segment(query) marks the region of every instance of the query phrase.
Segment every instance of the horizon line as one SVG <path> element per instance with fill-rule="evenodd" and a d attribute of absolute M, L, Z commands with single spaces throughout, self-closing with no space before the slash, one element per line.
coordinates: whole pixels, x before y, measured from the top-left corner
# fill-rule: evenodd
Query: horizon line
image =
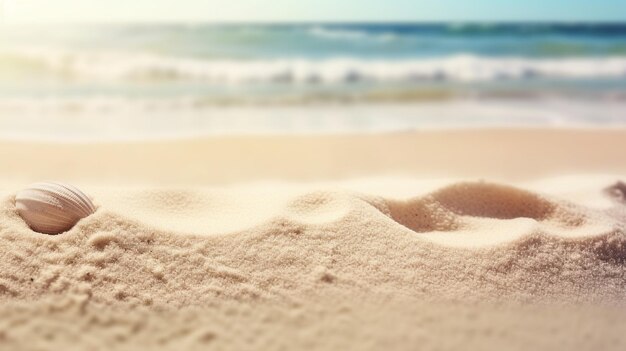
<path fill-rule="evenodd" d="M 602 25 L 626 25 L 626 20 L 606 20 L 590 19 L 583 20 L 565 19 L 556 19 L 552 20 L 548 19 L 511 19 L 497 20 L 489 19 L 481 20 L 477 19 L 465 20 L 451 19 L 423 20 L 419 19 L 411 20 L 378 20 L 374 19 L 362 20 L 315 20 L 311 19 L 293 20 L 217 20 L 200 20 L 196 19 L 188 20 L 105 20 L 83 21 L 49 21 L 35 22 L 21 21 L 11 22 L 5 18 L 0 20 L 0 26 L 7 25 L 79 25 L 178 25 L 204 24 L 225 25 L 286 25 L 309 24 L 424 24 L 428 25 L 445 24 L 476 25 L 521 24 L 547 24 L 568 25 L 585 24 Z"/>

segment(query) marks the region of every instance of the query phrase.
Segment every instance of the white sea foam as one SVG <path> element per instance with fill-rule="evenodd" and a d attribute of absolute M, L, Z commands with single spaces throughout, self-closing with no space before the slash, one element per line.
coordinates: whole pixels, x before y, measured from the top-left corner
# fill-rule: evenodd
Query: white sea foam
<path fill-rule="evenodd" d="M 15 99 L 11 101 L 0 99 L 0 139 L 59 140 L 109 140 L 198 136 L 232 134 L 284 134 L 373 133 L 425 129 L 512 127 L 626 128 L 626 103 L 622 101 L 603 101 L 549 100 L 531 101 L 461 100 L 407 104 L 374 103 L 341 105 L 333 104 L 286 106 L 196 106 L 191 99 L 161 99 L 143 100 L 101 97 L 86 99 Z"/>
<path fill-rule="evenodd" d="M 329 28 L 321 26 L 317 26 L 310 29 L 308 32 L 311 36 L 325 39 L 338 40 L 353 40 L 372 39 L 376 41 L 390 41 L 395 39 L 398 37 L 393 33 L 389 32 L 381 33 L 373 33 L 361 30 Z"/>
<path fill-rule="evenodd" d="M 122 52 L 68 51 L 58 50 L 30 49 L 0 53 L 0 57 L 9 55 L 13 61 L 17 59 L 72 79 L 100 81 L 185 80 L 222 84 L 242 84 L 275 82 L 305 84 L 310 83 L 328 84 L 358 82 L 403 82 L 437 80 L 452 81 L 486 81 L 543 78 L 568 79 L 626 78 L 626 57 L 622 56 L 595 58 L 588 57 L 555 59 L 551 58 L 518 58 L 512 57 L 500 58 L 459 55 L 437 58 L 397 60 L 371 60 L 348 58 L 337 58 L 317 60 L 305 59 L 227 60 L 174 57 Z"/>

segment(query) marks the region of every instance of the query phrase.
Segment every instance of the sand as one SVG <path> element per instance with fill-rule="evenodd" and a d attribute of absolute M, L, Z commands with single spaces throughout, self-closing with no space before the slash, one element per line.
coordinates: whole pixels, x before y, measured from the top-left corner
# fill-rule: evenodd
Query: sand
<path fill-rule="evenodd" d="M 238 137 L 124 143 L 70 144 L 5 141 L 0 144 L 0 257 L 0 342 L 10 349 L 233 349 L 426 349 L 538 349 L 623 350 L 626 346 L 626 212 L 622 180 L 626 180 L 626 163 L 620 161 L 626 148 L 626 130 L 467 130 L 360 136 Z M 14 194 L 30 182 L 43 179 L 69 180 L 92 196 L 99 209 L 67 232 L 55 237 L 31 231 L 15 211 Z"/>

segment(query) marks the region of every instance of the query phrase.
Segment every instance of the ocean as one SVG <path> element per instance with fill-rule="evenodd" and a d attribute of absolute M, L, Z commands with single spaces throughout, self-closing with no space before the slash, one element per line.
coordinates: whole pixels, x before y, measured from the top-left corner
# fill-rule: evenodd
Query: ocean
<path fill-rule="evenodd" d="M 369 132 L 440 127 L 544 125 L 580 125 L 609 126 L 626 124 L 626 24 L 552 23 L 305 23 L 296 24 L 251 24 L 107 25 L 2 27 L 0 46 L 0 135 L 84 135 L 88 138 L 186 133 L 206 134 L 271 132 Z"/>

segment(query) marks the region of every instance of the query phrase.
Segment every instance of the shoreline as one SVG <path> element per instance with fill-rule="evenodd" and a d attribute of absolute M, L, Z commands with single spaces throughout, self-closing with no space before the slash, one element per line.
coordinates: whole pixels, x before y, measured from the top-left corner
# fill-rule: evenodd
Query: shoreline
<path fill-rule="evenodd" d="M 350 178 L 387 176 L 433 178 L 486 178 L 509 181 L 573 174 L 626 174 L 626 164 L 622 162 L 626 145 L 626 129 L 545 129 L 501 129 L 428 131 L 363 135 L 277 136 L 221 136 L 178 140 L 83 143 L 30 142 L 26 141 L 0 141 L 0 164 L 4 165 L 3 178 L 33 181 L 44 179 L 114 183 L 140 183 L 147 181 L 157 184 L 218 184 L 254 181 L 320 181 Z"/>
<path fill-rule="evenodd" d="M 531 125 L 525 124 L 501 126 L 444 126 L 436 127 L 436 126 L 408 129 L 373 131 L 339 131 L 329 132 L 325 131 L 295 132 L 264 132 L 207 134 L 203 133 L 171 135 L 158 135 L 141 137 L 131 136 L 124 138 L 97 138 L 85 137 L 81 138 L 71 137 L 12 136 L 0 135 L 0 144 L 63 145 L 72 145 L 79 146 L 84 145 L 145 144 L 193 142 L 214 140 L 237 139 L 275 139 L 341 137 L 353 138 L 358 137 L 368 137 L 431 133 L 468 133 L 475 132 L 482 133 L 513 132 L 520 131 L 526 133 L 531 133 L 535 131 L 542 132 L 548 131 L 557 133 L 564 132 L 588 132 L 592 133 L 615 132 L 626 132 L 626 121 L 623 125 L 607 126 L 592 124 L 569 124 L 565 126 L 555 125 Z"/>
<path fill-rule="evenodd" d="M 423 131 L 517 129 L 626 129 L 626 120 L 622 117 L 626 107 L 626 101 L 616 100 L 578 101 L 542 99 L 537 101 L 485 99 L 460 99 L 444 102 L 398 103 L 319 104 L 292 106 L 197 106 L 165 100 L 158 100 L 154 106 L 137 101 L 117 101 L 113 105 L 73 106 L 66 107 L 56 106 L 54 100 L 43 101 L 41 106 L 25 103 L 30 109 L 22 110 L 18 107 L 0 106 L 0 140 L 35 140 L 82 142 L 93 140 L 99 142 L 118 141 L 173 140 L 228 136 L 309 136 L 393 133 L 406 133 Z"/>

